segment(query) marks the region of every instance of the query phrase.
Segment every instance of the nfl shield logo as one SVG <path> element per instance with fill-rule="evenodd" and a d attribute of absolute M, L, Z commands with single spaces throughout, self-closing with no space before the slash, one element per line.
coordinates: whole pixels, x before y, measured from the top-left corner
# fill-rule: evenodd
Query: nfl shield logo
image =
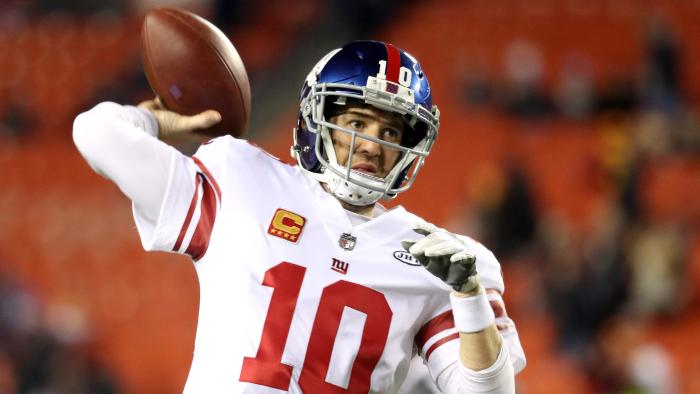
<path fill-rule="evenodd" d="M 342 233 L 339 239 L 339 246 L 344 249 L 347 250 L 351 250 L 355 247 L 356 241 L 356 237 L 355 237 L 348 233 Z"/>

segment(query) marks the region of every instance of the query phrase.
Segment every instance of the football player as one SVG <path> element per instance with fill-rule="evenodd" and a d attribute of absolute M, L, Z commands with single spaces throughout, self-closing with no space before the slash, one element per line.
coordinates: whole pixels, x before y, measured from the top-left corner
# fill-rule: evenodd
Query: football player
<path fill-rule="evenodd" d="M 164 109 L 156 100 L 135 107 L 103 102 L 75 119 L 73 137 L 79 150 L 94 170 L 115 182 L 133 202 L 133 213 L 144 249 L 188 254 L 194 262 L 200 285 L 200 306 L 193 361 L 184 391 L 194 393 L 258 393 L 397 392 L 405 378 L 413 355 L 421 355 L 440 391 L 452 393 L 514 393 L 514 376 L 526 363 L 513 322 L 507 317 L 501 295 L 505 288 L 498 261 L 488 249 L 472 239 L 437 228 L 399 206 L 388 211 L 378 200 L 389 199 L 410 188 L 436 140 L 439 127 L 439 112 L 432 102 L 429 82 L 416 58 L 389 43 L 357 40 L 329 53 L 314 66 L 303 84 L 292 153 L 298 165 L 289 166 L 243 140 L 225 135 L 202 145 L 192 158 L 184 155 L 160 140 L 176 135 L 198 140 L 197 131 L 220 121 L 220 114 L 210 110 L 194 116 L 183 116 Z"/>

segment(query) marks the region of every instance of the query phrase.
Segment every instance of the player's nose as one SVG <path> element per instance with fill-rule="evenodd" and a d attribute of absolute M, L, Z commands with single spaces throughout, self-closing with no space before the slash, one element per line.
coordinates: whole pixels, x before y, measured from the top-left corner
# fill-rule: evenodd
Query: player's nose
<path fill-rule="evenodd" d="M 362 134 L 358 135 L 358 138 L 356 142 L 356 151 L 370 156 L 378 156 L 381 152 L 381 145 L 378 143 L 363 137 L 368 136 L 374 138 L 380 138 L 380 129 L 379 125 L 371 125 L 366 128 Z"/>

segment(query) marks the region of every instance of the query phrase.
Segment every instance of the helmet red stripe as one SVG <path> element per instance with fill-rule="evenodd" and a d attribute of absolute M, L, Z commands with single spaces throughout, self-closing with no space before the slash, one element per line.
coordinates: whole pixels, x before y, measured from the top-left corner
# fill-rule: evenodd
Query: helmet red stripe
<path fill-rule="evenodd" d="M 399 72 L 401 64 L 401 59 L 399 50 L 391 44 L 386 44 L 387 52 L 387 69 L 386 74 L 387 80 L 398 84 Z"/>

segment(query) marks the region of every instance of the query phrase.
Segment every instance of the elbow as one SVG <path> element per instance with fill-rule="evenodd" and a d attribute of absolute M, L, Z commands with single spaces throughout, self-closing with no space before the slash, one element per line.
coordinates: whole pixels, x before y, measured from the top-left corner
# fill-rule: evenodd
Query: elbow
<path fill-rule="evenodd" d="M 116 107 L 120 107 L 117 103 L 105 102 L 99 104 L 91 109 L 78 115 L 73 122 L 72 138 L 76 147 L 83 157 L 90 161 L 91 152 L 99 150 L 101 145 L 106 139 L 100 137 L 100 132 L 106 129 L 111 118 L 110 114 L 113 113 Z"/>
<path fill-rule="evenodd" d="M 463 367 L 462 370 L 464 381 L 463 389 L 471 393 L 515 394 L 515 367 L 507 351 L 504 348 L 499 355 L 498 359 L 487 369 L 480 371 L 472 371 Z"/>
<path fill-rule="evenodd" d="M 439 375 L 437 380 L 438 386 L 443 393 L 468 393 L 511 394 L 515 394 L 515 372 L 508 353 L 504 348 L 499 354 L 498 358 L 494 364 L 483 370 L 479 371 L 471 370 L 459 362 L 454 363 Z"/>
<path fill-rule="evenodd" d="M 515 355 L 516 354 L 511 354 L 513 368 L 515 375 L 519 373 L 526 367 L 527 363 L 526 357 L 525 357 L 524 353 L 522 353 Z"/>
<path fill-rule="evenodd" d="M 86 147 L 87 141 L 89 137 L 89 132 L 91 121 L 91 116 L 90 111 L 79 114 L 76 118 L 73 123 L 73 128 L 72 132 L 73 142 L 80 152 L 84 154 L 84 148 Z"/>

